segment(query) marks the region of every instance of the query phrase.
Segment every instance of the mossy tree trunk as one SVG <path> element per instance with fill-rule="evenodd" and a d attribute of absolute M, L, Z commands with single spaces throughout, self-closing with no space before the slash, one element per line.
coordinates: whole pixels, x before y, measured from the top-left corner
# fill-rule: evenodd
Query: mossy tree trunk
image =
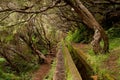
<path fill-rule="evenodd" d="M 108 52 L 109 48 L 109 43 L 108 38 L 103 28 L 102 27 L 96 20 L 87 8 L 82 4 L 80 0 L 64 0 L 65 2 L 71 6 L 80 17 L 84 24 L 85 24 L 90 28 L 94 30 L 94 32 L 93 41 L 91 43 L 93 47 L 94 52 L 97 53 L 104 53 Z M 100 45 L 101 40 L 105 41 L 104 42 L 104 46 L 103 49 Z"/>

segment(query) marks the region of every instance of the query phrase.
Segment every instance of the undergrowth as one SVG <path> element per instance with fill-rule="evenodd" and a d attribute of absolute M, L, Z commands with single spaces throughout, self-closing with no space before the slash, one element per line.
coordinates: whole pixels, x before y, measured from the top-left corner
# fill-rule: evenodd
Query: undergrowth
<path fill-rule="evenodd" d="M 36 69 L 38 65 L 36 65 L 32 63 L 28 63 L 22 62 L 21 61 L 17 62 L 17 66 L 18 65 L 20 66 L 18 68 L 22 71 L 20 73 L 16 73 L 13 69 L 12 71 L 10 66 L 4 66 L 7 64 L 5 59 L 4 58 L 0 58 L 0 80 L 31 80 L 32 76 L 32 71 Z"/>
<path fill-rule="evenodd" d="M 112 71 L 108 71 L 107 69 L 102 66 L 104 63 L 104 61 L 108 59 L 111 54 L 112 53 L 103 54 L 95 55 L 92 49 L 91 48 L 88 52 L 90 55 L 88 59 L 88 61 L 93 67 L 94 72 L 95 70 L 96 75 L 98 75 L 99 79 L 102 80 L 112 80 L 110 79 L 106 79 L 105 76 L 110 77 L 110 74 L 109 76 L 110 72 L 112 73 Z M 118 29 L 112 28 L 107 31 L 107 32 L 109 39 L 109 47 L 111 53 L 111 51 L 115 52 L 112 50 L 120 49 L 120 45 L 119 44 L 120 40 L 120 36 L 119 35 L 118 36 L 119 32 L 120 29 Z M 120 57 L 119 58 L 117 61 L 117 64 L 120 68 Z M 101 43 L 101 46 L 103 46 L 103 40 Z M 120 56 L 120 55 L 118 53 L 118 56 Z M 120 73 L 120 72 L 118 73 L 119 75 Z M 120 79 L 119 77 L 118 79 Z"/>
<path fill-rule="evenodd" d="M 95 55 L 92 49 L 91 48 L 88 52 L 90 55 L 88 59 L 88 62 L 92 65 L 94 72 L 95 70 L 96 75 L 98 75 L 99 79 L 102 80 L 110 80 L 108 79 L 104 79 L 106 75 L 107 76 L 109 77 L 110 75 L 109 76 L 110 72 L 111 72 L 113 71 L 108 71 L 108 70 L 102 67 L 102 65 L 103 65 L 105 60 L 108 59 L 111 54 L 112 53 L 103 54 Z M 120 49 L 120 45 L 118 43 L 120 42 L 120 38 L 110 38 L 109 40 L 110 46 L 109 44 L 110 51 L 111 53 L 111 51 L 116 49 Z M 117 61 L 117 62 L 120 67 L 120 57 Z M 100 44 L 103 45 L 103 42 Z M 119 72 L 118 74 L 120 74 Z"/>
<path fill-rule="evenodd" d="M 67 37 L 66 36 L 65 40 L 71 42 L 80 43 L 78 42 L 86 43 L 90 42 L 90 38 L 91 40 L 90 36 L 91 32 L 88 33 L 88 30 L 84 27 L 86 26 L 80 26 L 80 28 L 79 28 L 74 31 L 75 32 L 69 31 Z"/>
<path fill-rule="evenodd" d="M 19 80 L 19 77 L 18 77 L 11 73 L 6 73 L 2 70 L 2 66 L 0 65 L 0 80 Z M 6 61 L 4 58 L 0 58 L 0 64 L 2 64 Z"/>
<path fill-rule="evenodd" d="M 101 67 L 101 63 L 102 65 L 104 61 L 108 58 L 109 54 L 104 54 L 94 55 L 94 53 L 91 49 L 89 52 L 90 55 L 87 60 L 88 62 L 92 67 L 95 73 L 95 75 L 97 75 L 98 76 L 100 80 L 103 80 L 103 75 L 107 73 L 107 70 L 106 70 L 102 68 Z"/>

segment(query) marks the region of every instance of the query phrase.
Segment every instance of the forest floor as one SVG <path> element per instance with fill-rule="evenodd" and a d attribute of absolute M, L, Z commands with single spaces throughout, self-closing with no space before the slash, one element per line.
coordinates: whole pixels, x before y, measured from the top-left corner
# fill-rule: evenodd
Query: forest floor
<path fill-rule="evenodd" d="M 108 71 L 109 72 L 103 73 L 107 75 L 108 73 L 110 77 L 114 78 L 114 80 L 120 80 L 120 75 L 119 77 L 120 73 L 120 60 L 119 62 L 120 58 L 120 48 L 116 49 L 115 49 L 111 51 L 110 50 L 109 57 L 108 55 L 107 59 L 104 60 L 102 64 L 101 62 L 102 69 L 104 69 Z M 33 80 L 43 80 L 43 79 L 50 70 L 51 68 L 51 63 L 53 59 L 53 56 L 49 55 L 48 54 L 47 58 L 49 62 L 48 63 L 48 64 L 45 63 L 40 65 L 40 67 L 34 74 Z M 76 43 L 72 43 L 73 46 L 81 50 L 86 53 L 88 53 L 89 48 L 90 50 L 90 45 L 86 44 L 77 43 L 76 45 Z M 55 47 L 53 50 L 54 56 L 56 54 Z"/>
<path fill-rule="evenodd" d="M 51 61 L 51 58 L 47 58 L 48 61 L 49 59 L 49 63 L 44 63 L 40 65 L 39 69 L 35 72 L 34 71 L 34 75 L 33 80 L 43 80 L 43 79 L 47 73 L 48 73 L 51 68 L 51 63 L 50 65 Z"/>
<path fill-rule="evenodd" d="M 120 80 L 120 48 L 118 48 L 120 47 L 116 48 L 111 51 L 109 51 L 111 52 L 107 54 L 109 54 L 107 58 L 107 59 L 104 60 L 101 64 L 101 68 L 99 69 L 104 69 L 108 72 L 102 73 L 108 77 L 110 77 L 114 79 L 115 80 Z M 90 50 L 90 45 L 86 44 L 76 43 L 78 44 L 74 43 L 72 45 L 86 53 L 88 53 L 89 48 Z"/>
<path fill-rule="evenodd" d="M 110 53 L 110 56 L 104 61 L 103 65 L 105 69 L 109 71 L 110 76 L 114 78 L 116 80 L 120 80 L 120 66 L 119 62 L 120 56 L 120 49 L 114 49 L 116 50 L 112 50 Z"/>
<path fill-rule="evenodd" d="M 50 62 L 41 64 L 38 70 L 34 72 L 33 79 L 34 80 L 43 80 L 44 78 L 49 72 L 51 68 L 51 65 L 53 58 L 56 56 L 52 57 L 54 56 L 49 55 L 45 56 L 47 57 L 47 61 L 48 61 Z M 74 45 L 77 47 L 78 47 L 82 49 L 86 47 L 88 45 L 84 44 L 79 43 L 81 44 L 75 44 L 73 42 L 73 46 Z M 52 52 L 55 56 L 56 54 L 56 52 L 55 48 L 53 48 Z"/>
<path fill-rule="evenodd" d="M 56 48 L 53 48 L 52 50 L 52 54 L 48 54 L 46 57 L 47 59 L 47 63 L 40 64 L 40 66 L 37 71 L 34 72 L 33 79 L 31 80 L 43 80 L 44 78 L 49 72 L 51 68 L 51 64 L 54 58 L 55 58 L 56 52 Z"/>

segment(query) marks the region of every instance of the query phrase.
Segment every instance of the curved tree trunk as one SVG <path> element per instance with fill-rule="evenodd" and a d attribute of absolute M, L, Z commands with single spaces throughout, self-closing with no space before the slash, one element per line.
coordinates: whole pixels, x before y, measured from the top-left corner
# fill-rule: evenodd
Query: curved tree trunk
<path fill-rule="evenodd" d="M 83 22 L 90 28 L 94 30 L 95 34 L 94 32 L 93 41 L 90 43 L 92 43 L 93 49 L 95 53 L 103 53 L 108 52 L 109 48 L 109 45 L 108 38 L 104 30 L 101 26 L 95 19 L 93 16 L 88 10 L 80 1 L 81 0 L 64 0 L 65 2 L 71 6 L 80 17 Z M 100 41 L 103 40 L 104 42 L 104 46 L 103 49 L 100 45 Z"/>

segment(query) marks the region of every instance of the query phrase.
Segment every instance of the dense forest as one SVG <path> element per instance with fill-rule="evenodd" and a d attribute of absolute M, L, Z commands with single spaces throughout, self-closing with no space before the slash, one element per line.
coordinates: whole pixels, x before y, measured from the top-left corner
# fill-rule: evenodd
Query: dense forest
<path fill-rule="evenodd" d="M 120 22 L 120 0 L 0 0 L 0 80 L 120 80 Z"/>

